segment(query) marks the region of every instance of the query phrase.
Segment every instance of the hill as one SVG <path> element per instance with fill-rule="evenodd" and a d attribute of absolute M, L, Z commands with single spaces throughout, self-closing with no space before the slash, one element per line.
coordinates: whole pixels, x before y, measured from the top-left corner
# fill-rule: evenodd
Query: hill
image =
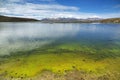
<path fill-rule="evenodd" d="M 111 18 L 107 19 L 104 19 L 99 22 L 103 23 L 120 23 L 120 18 Z"/>
<path fill-rule="evenodd" d="M 21 22 L 34 21 L 39 21 L 35 19 L 25 18 L 12 17 L 2 16 L 0 14 L 0 22 Z"/>

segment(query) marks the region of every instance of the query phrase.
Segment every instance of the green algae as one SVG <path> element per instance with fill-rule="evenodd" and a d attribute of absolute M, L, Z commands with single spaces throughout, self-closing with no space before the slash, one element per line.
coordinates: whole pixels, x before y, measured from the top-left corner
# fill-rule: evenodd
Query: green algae
<path fill-rule="evenodd" d="M 25 53 L 23 54 L 12 54 L 12 56 L 4 57 L 4 61 L 1 61 L 0 70 L 0 74 L 6 77 L 17 77 L 15 78 L 22 77 L 32 77 L 37 75 L 41 73 L 46 70 L 49 71 L 50 71 L 56 74 L 60 74 L 62 75 L 66 74 L 66 72 L 77 70 L 79 71 L 83 71 L 86 73 L 94 74 L 98 75 L 103 74 L 109 72 L 115 72 L 120 73 L 120 68 L 119 70 L 120 64 L 119 66 L 120 56 L 120 50 L 116 48 L 111 49 L 107 48 L 101 49 L 99 47 L 99 50 L 94 47 L 96 46 L 91 46 L 90 48 L 89 44 L 87 47 L 86 45 L 82 46 L 81 44 L 77 43 L 73 42 L 75 43 L 57 44 L 52 45 L 54 44 L 43 46 L 45 47 L 35 49 L 30 51 L 22 51 L 17 53 Z"/>

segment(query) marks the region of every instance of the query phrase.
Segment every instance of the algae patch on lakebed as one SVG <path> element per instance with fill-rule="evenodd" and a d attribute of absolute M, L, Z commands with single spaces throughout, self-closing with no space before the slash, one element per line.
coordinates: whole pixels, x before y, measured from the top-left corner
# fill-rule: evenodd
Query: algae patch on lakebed
<path fill-rule="evenodd" d="M 70 71 L 76 71 L 74 70 L 82 71 L 86 73 L 99 75 L 107 73 L 114 73 L 112 72 L 120 73 L 120 68 L 119 70 L 120 64 L 119 65 L 120 57 L 117 55 L 113 53 L 111 57 L 108 52 L 112 51 L 110 50 L 105 49 L 104 55 L 102 54 L 100 57 L 100 53 L 103 53 L 103 50 L 99 50 L 99 54 L 98 51 L 93 47 L 86 47 L 88 46 L 81 47 L 81 45 L 77 43 L 71 43 L 72 45 L 71 47 L 69 43 L 67 45 L 67 43 L 65 44 L 61 44 L 56 46 L 50 47 L 50 45 L 45 47 L 36 49 L 31 51 L 31 54 L 29 54 L 30 51 L 23 52 L 26 54 L 17 55 L 13 55 L 6 58 L 1 58 L 0 69 L 0 74 L 5 77 L 12 77 L 16 78 L 23 77 L 33 77 L 38 75 L 45 71 L 49 71 L 54 73 L 57 74 L 63 75 L 69 72 Z M 115 51 L 116 52 L 118 50 L 114 50 L 111 52 Z"/>

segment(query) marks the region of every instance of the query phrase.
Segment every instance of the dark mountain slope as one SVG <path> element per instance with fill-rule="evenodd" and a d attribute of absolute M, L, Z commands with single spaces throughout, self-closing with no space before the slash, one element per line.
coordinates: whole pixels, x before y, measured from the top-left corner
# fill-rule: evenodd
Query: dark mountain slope
<path fill-rule="evenodd" d="M 2 16 L 0 14 L 0 22 L 21 22 L 34 21 L 39 21 L 35 19 L 25 18 L 12 17 Z"/>

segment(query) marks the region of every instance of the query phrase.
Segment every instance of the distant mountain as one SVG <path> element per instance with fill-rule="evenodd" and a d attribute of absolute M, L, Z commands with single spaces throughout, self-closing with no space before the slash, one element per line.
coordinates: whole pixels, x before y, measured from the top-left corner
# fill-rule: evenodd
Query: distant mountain
<path fill-rule="evenodd" d="M 102 19 L 98 18 L 90 18 L 84 19 L 70 18 L 47 18 L 40 20 L 41 22 L 48 23 L 86 23 L 99 22 L 97 21 Z"/>
<path fill-rule="evenodd" d="M 120 18 L 111 18 L 107 19 L 97 18 L 90 18 L 84 19 L 70 18 L 47 18 L 40 20 L 41 22 L 48 23 L 120 23 Z"/>
<path fill-rule="evenodd" d="M 34 21 L 39 21 L 35 19 L 25 18 L 12 17 L 2 16 L 0 14 L 0 22 L 21 22 Z"/>

